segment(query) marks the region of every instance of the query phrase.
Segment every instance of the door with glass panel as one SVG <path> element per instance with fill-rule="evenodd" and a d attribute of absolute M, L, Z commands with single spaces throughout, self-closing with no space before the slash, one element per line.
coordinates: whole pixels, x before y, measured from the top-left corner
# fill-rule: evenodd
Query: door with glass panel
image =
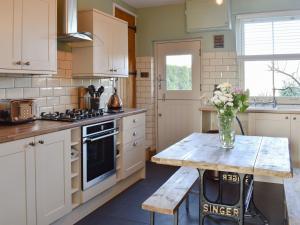
<path fill-rule="evenodd" d="M 200 131 L 200 113 L 199 109 L 200 103 L 200 40 L 190 40 L 188 41 L 156 43 L 155 48 L 155 52 L 157 83 L 157 144 L 158 152 L 173 144 L 179 140 L 194 132 Z"/>

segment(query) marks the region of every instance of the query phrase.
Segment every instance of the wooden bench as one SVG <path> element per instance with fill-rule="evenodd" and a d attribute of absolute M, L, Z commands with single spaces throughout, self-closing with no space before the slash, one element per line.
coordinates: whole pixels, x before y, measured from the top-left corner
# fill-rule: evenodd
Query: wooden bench
<path fill-rule="evenodd" d="M 285 179 L 284 181 L 285 199 L 286 203 L 287 213 L 288 224 L 291 225 L 300 225 L 300 168 L 294 168 L 293 173 L 294 175 L 292 179 Z"/>
<path fill-rule="evenodd" d="M 186 200 L 186 209 L 188 212 L 189 208 L 188 194 L 191 188 L 199 176 L 198 172 L 196 169 L 185 167 L 181 167 L 151 196 L 141 205 L 144 210 L 150 211 L 150 224 L 154 225 L 155 219 L 155 213 L 165 214 L 170 215 L 174 215 L 174 225 L 178 225 L 178 208 L 185 198 Z"/>

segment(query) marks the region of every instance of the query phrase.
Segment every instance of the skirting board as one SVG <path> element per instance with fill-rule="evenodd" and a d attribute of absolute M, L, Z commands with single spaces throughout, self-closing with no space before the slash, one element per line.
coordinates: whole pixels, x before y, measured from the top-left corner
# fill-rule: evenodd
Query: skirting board
<path fill-rule="evenodd" d="M 117 183 L 116 185 L 100 194 L 94 198 L 87 202 L 76 208 L 71 212 L 62 218 L 52 224 L 53 225 L 73 225 L 80 220 L 91 213 L 104 204 L 131 186 L 138 181 L 142 179 L 145 179 L 145 168 L 143 168 L 127 178 Z"/>

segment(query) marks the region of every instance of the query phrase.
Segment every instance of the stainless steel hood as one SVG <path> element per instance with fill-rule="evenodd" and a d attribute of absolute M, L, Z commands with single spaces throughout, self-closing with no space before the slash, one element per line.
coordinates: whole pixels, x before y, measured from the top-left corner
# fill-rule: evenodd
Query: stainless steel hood
<path fill-rule="evenodd" d="M 59 0 L 57 1 L 58 9 L 57 14 L 58 12 L 57 23 L 58 21 L 57 28 L 58 28 L 57 37 L 58 41 L 67 42 L 89 41 L 92 41 L 93 37 L 93 35 L 89 32 L 78 32 L 77 21 L 77 0 Z"/>

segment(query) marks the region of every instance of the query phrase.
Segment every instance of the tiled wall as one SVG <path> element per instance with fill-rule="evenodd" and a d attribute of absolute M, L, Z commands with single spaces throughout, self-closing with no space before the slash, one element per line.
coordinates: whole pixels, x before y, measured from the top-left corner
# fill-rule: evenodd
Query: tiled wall
<path fill-rule="evenodd" d="M 137 57 L 137 79 L 136 83 L 137 87 L 136 88 L 137 92 L 136 96 L 137 96 L 137 108 L 143 108 L 147 109 L 146 116 L 146 144 L 147 148 L 155 148 L 156 142 L 155 118 L 155 88 L 154 65 L 154 61 L 153 57 Z M 141 77 L 141 72 L 148 73 L 148 77 Z"/>
<path fill-rule="evenodd" d="M 97 87 L 101 85 L 105 86 L 105 91 L 102 96 L 101 105 L 103 108 L 112 92 L 112 87 L 113 81 L 109 79 L 72 79 L 72 53 L 68 52 L 58 51 L 58 73 L 55 75 L 44 76 L 34 75 L 4 74 L 0 75 L 0 99 L 9 98 L 33 98 L 37 99 L 37 113 L 44 112 L 53 112 L 57 111 L 62 112 L 68 109 L 78 108 L 78 87 L 83 86 L 87 87 L 88 85 L 93 84 Z"/>
<path fill-rule="evenodd" d="M 201 59 L 201 80 L 202 94 L 207 98 L 212 97 L 215 84 L 219 84 L 225 82 L 229 82 L 235 87 L 240 87 L 240 79 L 238 71 L 236 52 L 203 52 Z"/>

